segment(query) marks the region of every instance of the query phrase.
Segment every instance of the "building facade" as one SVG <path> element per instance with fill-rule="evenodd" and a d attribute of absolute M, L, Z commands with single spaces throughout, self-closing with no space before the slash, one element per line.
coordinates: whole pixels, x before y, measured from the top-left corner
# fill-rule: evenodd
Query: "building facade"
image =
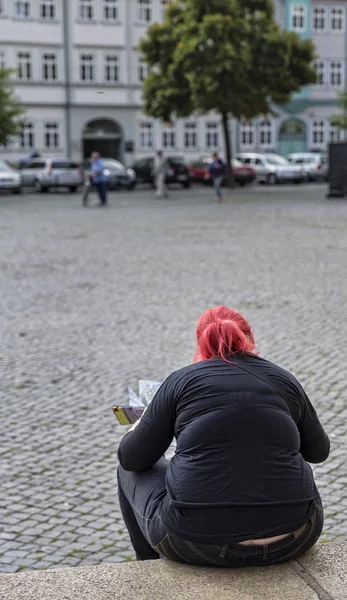
<path fill-rule="evenodd" d="M 16 70 L 15 87 L 27 110 L 25 127 L 19 141 L 0 152 L 8 157 L 26 155 L 35 150 L 51 155 L 67 154 L 79 160 L 96 148 L 105 156 L 117 157 L 129 165 L 135 157 L 140 157 L 160 148 L 167 152 L 185 154 L 189 159 L 208 154 L 215 150 L 223 151 L 222 132 L 218 116 L 212 115 L 177 120 L 170 128 L 144 115 L 141 109 L 141 86 L 147 70 L 136 47 L 151 23 L 161 20 L 169 0 L 0 0 L 0 65 Z M 276 109 L 278 117 L 261 118 L 249 123 L 230 122 L 234 151 L 278 151 L 284 154 L 296 151 L 324 150 L 330 140 L 338 140 L 340 134 L 329 125 L 329 118 L 336 110 L 336 92 L 345 89 L 345 69 L 347 52 L 346 15 L 347 1 L 318 0 L 275 0 L 276 15 L 281 26 L 298 32 L 301 36 L 314 39 L 319 57 L 315 63 L 319 80 L 317 85 L 305 88 L 293 97 L 288 105 Z"/>

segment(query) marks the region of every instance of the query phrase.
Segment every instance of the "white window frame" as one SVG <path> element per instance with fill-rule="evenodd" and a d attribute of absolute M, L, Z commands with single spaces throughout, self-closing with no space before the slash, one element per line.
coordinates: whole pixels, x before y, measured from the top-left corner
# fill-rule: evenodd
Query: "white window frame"
<path fill-rule="evenodd" d="M 326 123 L 325 119 L 321 118 L 316 118 L 311 121 L 311 139 L 313 148 L 321 149 L 326 146 Z"/>
<path fill-rule="evenodd" d="M 33 81 L 33 67 L 32 52 L 25 50 L 19 50 L 16 55 L 17 73 L 17 79 L 20 81 Z"/>
<path fill-rule="evenodd" d="M 330 124 L 329 135 L 329 141 L 332 142 L 336 142 L 343 141 L 344 137 L 344 132 L 340 129 L 331 125 Z"/>
<path fill-rule="evenodd" d="M 189 121 L 184 123 L 184 136 L 183 134 L 184 149 L 188 151 L 197 149 L 198 141 L 198 126 L 197 122 L 193 121 Z"/>
<path fill-rule="evenodd" d="M 171 150 L 176 148 L 176 130 L 174 126 L 167 126 L 162 128 L 162 146 L 164 150 Z"/>
<path fill-rule="evenodd" d="M 273 125 L 272 121 L 268 118 L 264 118 L 260 120 L 258 125 L 259 145 L 261 147 L 273 147 L 274 143 L 274 138 Z"/>
<path fill-rule="evenodd" d="M 152 0 L 137 0 L 137 22 L 140 24 L 147 25 L 152 22 L 153 18 L 153 9 Z"/>
<path fill-rule="evenodd" d="M 246 122 L 244 123 L 240 123 L 240 147 L 245 148 L 251 148 L 255 147 L 256 143 L 256 130 L 254 122 Z"/>
<path fill-rule="evenodd" d="M 217 121 L 209 121 L 205 123 L 205 143 L 206 149 L 211 150 L 215 149 L 215 150 L 219 148 L 220 137 L 219 124 Z"/>
<path fill-rule="evenodd" d="M 346 29 L 345 22 L 346 24 L 346 10 L 344 6 L 340 5 L 338 5 L 330 7 L 329 16 L 329 28 L 331 33 L 338 34 L 344 34 Z M 336 20 L 336 14 L 334 18 L 334 13 L 332 12 L 335 10 L 340 10 L 341 12 L 341 22 L 342 26 L 341 29 L 337 29 L 332 26 L 335 18 Z"/>
<path fill-rule="evenodd" d="M 307 25 L 307 13 L 306 6 L 300 3 L 296 3 L 291 5 L 290 10 L 290 27 L 291 31 L 302 32 L 306 31 Z M 302 21 L 302 24 L 298 24 L 298 21 Z"/>
<path fill-rule="evenodd" d="M 44 149 L 56 149 L 60 148 L 60 123 L 56 122 L 44 122 Z"/>
<path fill-rule="evenodd" d="M 119 22 L 119 13 L 120 9 L 119 4 L 119 0 L 103 0 L 103 21 L 109 23 Z"/>
<path fill-rule="evenodd" d="M 120 79 L 120 57 L 116 54 L 107 53 L 104 57 L 104 81 L 109 84 L 119 83 Z M 110 77 L 113 73 L 114 77 Z"/>
<path fill-rule="evenodd" d="M 95 5 L 94 0 L 79 0 L 78 5 L 78 20 L 86 23 L 95 21 Z"/>
<path fill-rule="evenodd" d="M 23 127 L 22 132 L 20 135 L 19 144 L 22 149 L 31 149 L 35 147 L 35 128 L 34 123 L 30 122 L 26 122 Z"/>
<path fill-rule="evenodd" d="M 47 82 L 54 82 L 58 81 L 59 77 L 58 57 L 56 53 L 47 51 L 48 52 L 43 52 L 42 57 L 42 79 Z"/>
<path fill-rule="evenodd" d="M 83 83 L 90 83 L 96 81 L 96 57 L 94 53 L 88 52 L 81 52 L 79 56 L 79 81 Z M 89 76 L 87 78 L 86 76 L 89 72 Z M 82 76 L 84 72 L 84 77 Z"/>
<path fill-rule="evenodd" d="M 31 17 L 31 1 L 29 0 L 14 0 L 14 12 L 15 18 L 30 19 Z"/>
<path fill-rule="evenodd" d="M 57 5 L 56 0 L 40 0 L 40 19 L 46 21 L 53 21 L 57 19 L 57 9 L 58 9 Z"/>
<path fill-rule="evenodd" d="M 142 56 L 138 56 L 137 61 L 137 80 L 139 83 L 143 83 L 144 79 L 147 77 L 148 73 L 148 64 L 147 64 Z"/>
<path fill-rule="evenodd" d="M 142 120 L 139 124 L 139 148 L 142 150 L 152 150 L 154 146 L 154 126 L 153 122 L 146 120 Z"/>
<path fill-rule="evenodd" d="M 312 8 L 312 31 L 316 33 L 323 33 L 327 31 L 328 17 L 328 7 L 321 5 L 313 5 Z M 321 26 L 317 27 L 318 23 L 322 22 Z M 319 11 L 320 13 L 319 15 L 315 14 Z"/>
<path fill-rule="evenodd" d="M 314 64 L 315 64 L 316 75 L 320 74 L 322 75 L 322 81 L 316 83 L 316 87 L 319 88 L 325 88 L 327 85 L 327 75 L 328 71 L 327 66 L 327 61 L 324 59 L 317 59 Z"/>
<path fill-rule="evenodd" d="M 344 81 L 345 77 L 344 70 L 344 61 L 341 59 L 331 59 L 329 63 L 329 87 L 333 89 L 342 89 L 344 86 Z M 340 66 L 340 70 L 339 76 L 340 82 L 338 83 L 333 82 L 333 73 L 334 69 L 333 68 L 335 64 L 335 67 L 338 63 Z"/>

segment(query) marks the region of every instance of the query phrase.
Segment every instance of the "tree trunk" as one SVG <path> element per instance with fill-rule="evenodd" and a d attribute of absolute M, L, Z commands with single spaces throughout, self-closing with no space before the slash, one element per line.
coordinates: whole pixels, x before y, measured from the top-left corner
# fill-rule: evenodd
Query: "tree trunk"
<path fill-rule="evenodd" d="M 225 182 L 227 187 L 234 187 L 234 180 L 232 166 L 231 162 L 232 160 L 232 145 L 229 127 L 229 117 L 228 113 L 222 113 L 222 122 L 224 137 L 226 157 L 226 161 Z"/>

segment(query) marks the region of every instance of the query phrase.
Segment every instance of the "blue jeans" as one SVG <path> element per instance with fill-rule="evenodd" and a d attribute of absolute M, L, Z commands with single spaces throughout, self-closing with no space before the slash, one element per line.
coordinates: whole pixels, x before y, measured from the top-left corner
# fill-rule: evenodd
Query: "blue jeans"
<path fill-rule="evenodd" d="M 95 183 L 99 196 L 101 205 L 106 205 L 107 203 L 107 182 L 105 181 L 101 182 L 99 182 Z"/>
<path fill-rule="evenodd" d="M 292 533 L 281 540 L 271 544 L 256 546 L 246 546 L 235 543 L 223 544 L 211 544 L 191 542 L 167 531 L 161 518 L 160 511 L 161 503 L 166 495 L 165 476 L 168 464 L 167 460 L 163 458 L 157 463 L 150 470 L 138 473 L 125 471 L 121 466 L 118 470 L 118 488 L 120 505 L 125 523 L 138 560 L 151 560 L 163 557 L 178 562 L 202 566 L 229 567 L 258 566 L 278 563 L 293 559 L 310 549 L 317 541 L 323 529 L 323 510 L 320 498 L 315 502 L 314 511 L 303 532 L 296 536 Z"/>
<path fill-rule="evenodd" d="M 222 196 L 222 185 L 224 178 L 223 174 L 219 176 L 215 177 L 213 181 L 216 193 L 216 197 L 220 199 Z"/>

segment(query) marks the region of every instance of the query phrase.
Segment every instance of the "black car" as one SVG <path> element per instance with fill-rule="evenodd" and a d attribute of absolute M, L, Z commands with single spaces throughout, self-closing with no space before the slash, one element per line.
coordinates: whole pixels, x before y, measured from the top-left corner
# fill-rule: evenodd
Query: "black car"
<path fill-rule="evenodd" d="M 133 189 L 136 185 L 136 177 L 135 173 L 132 169 L 128 168 L 120 162 L 114 159 L 108 158 L 102 158 L 105 169 L 105 173 L 107 177 L 108 190 L 115 190 L 119 188 Z M 83 164 L 83 171 L 86 173 L 90 172 L 90 168 L 91 162 L 88 158 Z"/>
<path fill-rule="evenodd" d="M 185 188 L 189 188 L 191 184 L 191 178 L 189 169 L 185 161 L 184 157 L 176 156 L 165 157 L 166 169 L 166 184 L 179 184 Z M 155 157 L 151 156 L 137 160 L 132 167 L 136 174 L 136 179 L 137 183 L 147 183 L 153 186 L 155 185 L 154 176 Z"/>

